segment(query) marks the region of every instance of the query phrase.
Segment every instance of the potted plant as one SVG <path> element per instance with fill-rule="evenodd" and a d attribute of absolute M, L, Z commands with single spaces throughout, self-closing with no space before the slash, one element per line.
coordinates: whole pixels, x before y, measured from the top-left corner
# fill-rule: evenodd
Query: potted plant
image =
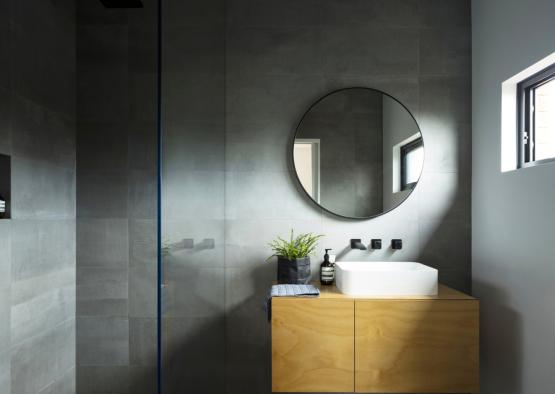
<path fill-rule="evenodd" d="M 310 233 L 301 234 L 295 237 L 291 229 L 290 241 L 285 240 L 280 237 L 268 244 L 274 253 L 268 258 L 277 257 L 278 263 L 278 267 L 277 271 L 279 284 L 306 284 L 310 279 L 310 255 L 314 253 L 318 240 L 324 235 L 317 235 Z"/>

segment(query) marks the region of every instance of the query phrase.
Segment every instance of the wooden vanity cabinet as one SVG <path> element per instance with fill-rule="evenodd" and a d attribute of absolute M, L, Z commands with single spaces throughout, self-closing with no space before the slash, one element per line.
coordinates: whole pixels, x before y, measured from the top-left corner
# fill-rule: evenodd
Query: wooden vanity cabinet
<path fill-rule="evenodd" d="M 272 305 L 272 392 L 341 392 L 378 393 L 443 393 L 450 394 L 479 392 L 479 359 L 478 355 L 479 309 L 479 300 L 441 285 L 439 295 L 434 297 L 375 298 L 354 298 L 341 294 L 334 288 L 326 287 L 319 298 L 273 298 Z"/>

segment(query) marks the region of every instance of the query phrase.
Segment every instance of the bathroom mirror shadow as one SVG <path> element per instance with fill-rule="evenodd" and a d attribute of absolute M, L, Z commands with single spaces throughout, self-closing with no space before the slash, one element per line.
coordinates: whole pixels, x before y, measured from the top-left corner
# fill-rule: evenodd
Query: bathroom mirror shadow
<path fill-rule="evenodd" d="M 355 87 L 338 90 L 328 94 L 320 99 L 307 110 L 297 128 L 292 149 L 296 176 L 302 187 L 311 199 L 322 208 L 338 216 L 357 219 L 366 219 L 381 215 L 397 207 L 412 193 L 421 175 L 424 159 L 424 143 L 420 129 L 414 117 L 402 103 L 390 95 L 376 89 Z"/>

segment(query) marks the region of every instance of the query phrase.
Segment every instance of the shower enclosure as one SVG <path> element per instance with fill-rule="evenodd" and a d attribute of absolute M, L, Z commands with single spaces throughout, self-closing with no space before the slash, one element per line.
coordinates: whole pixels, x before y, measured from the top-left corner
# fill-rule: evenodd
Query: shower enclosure
<path fill-rule="evenodd" d="M 76 2 L 77 12 L 76 40 L 77 54 L 77 291 L 76 365 L 78 393 L 226 393 L 225 378 L 238 379 L 234 371 L 226 371 L 226 309 L 233 305 L 226 303 L 226 276 L 235 274 L 225 268 L 224 244 L 225 162 L 225 13 L 223 0 L 184 1 L 180 0 L 107 1 L 81 0 Z"/>

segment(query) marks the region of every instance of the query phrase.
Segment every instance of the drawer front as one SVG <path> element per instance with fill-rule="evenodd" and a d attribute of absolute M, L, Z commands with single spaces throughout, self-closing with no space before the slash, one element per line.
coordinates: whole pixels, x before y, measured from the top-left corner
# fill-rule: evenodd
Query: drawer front
<path fill-rule="evenodd" d="M 354 300 L 286 298 L 273 298 L 272 306 L 272 391 L 277 392 L 354 392 Z"/>
<path fill-rule="evenodd" d="M 367 393 L 474 393 L 479 391 L 479 302 L 475 300 L 356 300 L 355 308 L 355 391 Z"/>

